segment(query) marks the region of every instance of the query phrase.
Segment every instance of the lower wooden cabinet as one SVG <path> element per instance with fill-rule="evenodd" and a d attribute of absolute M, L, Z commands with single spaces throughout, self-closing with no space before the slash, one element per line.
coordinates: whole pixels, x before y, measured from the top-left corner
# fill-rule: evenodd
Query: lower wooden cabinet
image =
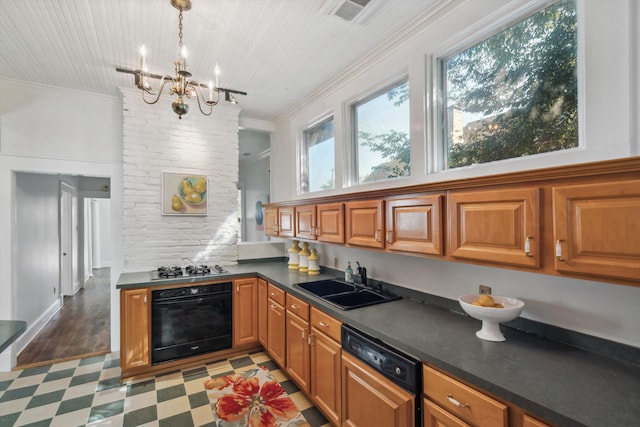
<path fill-rule="evenodd" d="M 295 314 L 287 310 L 286 315 L 286 369 L 287 373 L 305 393 L 309 393 L 310 389 L 310 354 L 309 331 L 309 323 Z"/>
<path fill-rule="evenodd" d="M 254 344 L 258 342 L 258 312 L 257 289 L 257 278 L 235 279 L 233 285 L 233 343 L 234 347 L 243 345 Z"/>
<path fill-rule="evenodd" d="M 464 426 L 468 424 L 474 427 L 508 427 L 508 407 L 502 403 L 470 387 L 427 365 L 423 365 L 423 390 L 427 403 L 424 416 L 425 426 Z"/>
<path fill-rule="evenodd" d="M 342 425 L 354 427 L 382 426 L 389 427 L 415 427 L 415 396 L 385 378 L 371 369 L 348 353 L 342 353 Z"/>
<path fill-rule="evenodd" d="M 282 367 L 285 368 L 286 356 L 286 324 L 284 303 L 285 293 L 281 290 L 271 284 L 268 284 L 268 291 L 269 297 L 268 301 L 267 338 L 267 350 L 273 360 Z"/>
<path fill-rule="evenodd" d="M 311 388 L 310 395 L 315 405 L 319 408 L 332 424 L 336 426 L 340 425 L 341 413 L 341 347 L 339 331 L 341 323 L 316 309 L 311 308 L 311 335 L 310 360 Z M 338 331 L 337 338 L 334 332 Z"/>
<path fill-rule="evenodd" d="M 151 296 L 149 287 L 123 290 L 120 293 L 120 323 L 121 345 L 120 364 L 122 372 L 126 373 L 129 369 L 150 366 L 151 362 L 150 357 L 150 341 L 151 331 L 150 327 L 151 307 Z"/>

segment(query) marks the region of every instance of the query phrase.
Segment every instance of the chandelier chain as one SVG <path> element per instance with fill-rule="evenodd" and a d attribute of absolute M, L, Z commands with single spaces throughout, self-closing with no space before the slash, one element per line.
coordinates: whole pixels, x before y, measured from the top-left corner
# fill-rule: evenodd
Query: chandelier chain
<path fill-rule="evenodd" d="M 179 15 L 179 33 L 178 31 L 179 38 L 179 48 L 181 49 L 183 46 L 183 25 L 182 20 L 183 22 L 183 17 L 182 10 L 180 10 Z"/>

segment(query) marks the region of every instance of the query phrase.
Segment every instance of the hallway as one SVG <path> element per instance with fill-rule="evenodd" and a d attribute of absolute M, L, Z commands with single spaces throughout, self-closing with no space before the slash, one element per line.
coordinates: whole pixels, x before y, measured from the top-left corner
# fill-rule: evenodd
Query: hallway
<path fill-rule="evenodd" d="M 73 296 L 65 296 L 63 307 L 17 357 L 17 369 L 46 363 L 48 364 L 65 360 L 108 353 L 110 349 L 110 268 L 93 269 L 94 276 L 87 281 L 85 288 L 81 289 Z"/>

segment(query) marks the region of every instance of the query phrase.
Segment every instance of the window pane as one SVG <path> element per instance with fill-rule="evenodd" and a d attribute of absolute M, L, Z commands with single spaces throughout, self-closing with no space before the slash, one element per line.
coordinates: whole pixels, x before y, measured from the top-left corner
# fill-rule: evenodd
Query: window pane
<path fill-rule="evenodd" d="M 448 167 L 452 168 L 565 149 L 578 146 L 577 31 L 575 0 L 561 2 L 540 12 L 502 32 L 444 61 L 446 104 Z"/>
<path fill-rule="evenodd" d="M 302 192 L 310 192 L 328 189 L 333 189 L 335 185 L 334 133 L 333 118 L 331 118 L 303 132 L 303 155 Z"/>
<path fill-rule="evenodd" d="M 404 82 L 379 95 L 353 107 L 353 123 L 356 137 L 357 179 L 358 183 L 370 182 L 406 176 L 410 176 L 410 142 L 409 131 L 410 127 L 409 108 L 409 87 L 408 82 Z"/>

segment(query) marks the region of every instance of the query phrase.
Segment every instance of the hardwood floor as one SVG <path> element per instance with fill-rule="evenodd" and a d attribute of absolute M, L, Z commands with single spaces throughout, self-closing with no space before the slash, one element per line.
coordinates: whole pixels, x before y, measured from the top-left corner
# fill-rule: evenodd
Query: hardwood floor
<path fill-rule="evenodd" d="M 94 275 L 87 283 L 85 288 L 80 290 L 73 296 L 65 296 L 63 307 L 17 357 L 17 368 L 32 366 L 106 353 L 110 351 L 110 268 L 102 268 L 93 270 Z"/>

